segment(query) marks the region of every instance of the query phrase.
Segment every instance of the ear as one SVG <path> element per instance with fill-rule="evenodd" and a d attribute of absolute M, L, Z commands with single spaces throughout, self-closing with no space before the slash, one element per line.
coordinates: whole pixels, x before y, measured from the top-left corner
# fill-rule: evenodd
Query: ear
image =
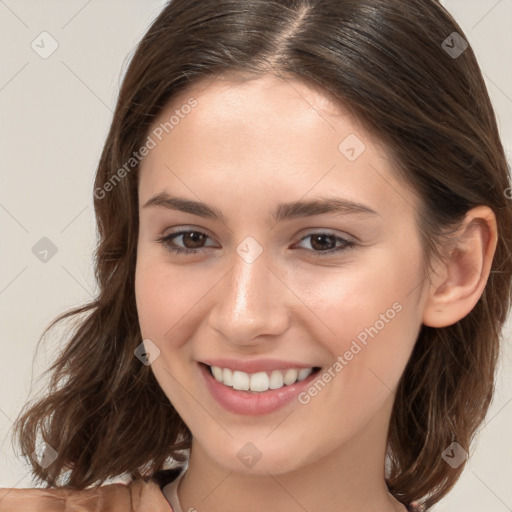
<path fill-rule="evenodd" d="M 423 312 L 423 324 L 432 327 L 445 327 L 453 324 L 466 316 L 475 306 L 482 294 L 488 279 L 497 243 L 497 226 L 494 212 L 486 206 L 478 206 L 467 212 L 462 227 L 453 235 L 446 258 L 437 264 Z"/>

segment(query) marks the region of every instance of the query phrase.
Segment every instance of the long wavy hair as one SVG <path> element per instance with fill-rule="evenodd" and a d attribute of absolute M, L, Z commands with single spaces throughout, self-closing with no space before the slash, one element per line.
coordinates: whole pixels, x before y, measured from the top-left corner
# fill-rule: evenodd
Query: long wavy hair
<path fill-rule="evenodd" d="M 41 336 L 65 319 L 73 322 L 65 345 L 48 371 L 50 383 L 43 396 L 27 403 L 17 418 L 14 434 L 23 456 L 30 461 L 35 478 L 52 486 L 80 489 L 123 475 L 145 479 L 166 468 L 170 461 L 184 462 L 192 435 L 169 401 L 149 368 L 134 357 L 134 350 L 142 341 L 135 300 L 134 283 L 138 229 L 138 163 L 131 160 L 146 141 L 152 122 L 173 97 L 196 81 L 226 73 L 253 79 L 265 73 L 297 78 L 315 85 L 340 102 L 387 147 L 396 164 L 396 172 L 422 199 L 417 221 L 428 267 L 449 231 L 460 223 L 470 208 L 487 204 L 496 214 L 499 238 L 487 284 L 473 311 L 453 325 L 442 328 L 422 327 L 399 384 L 389 428 L 387 485 L 391 493 L 403 503 L 418 502 L 428 510 L 454 486 L 465 466 L 451 468 L 440 455 L 454 440 L 468 452 L 492 400 L 502 329 L 510 308 L 512 269 L 512 202 L 507 196 L 511 183 L 492 105 L 471 45 L 464 50 L 464 32 L 436 0 L 172 0 L 163 9 L 136 48 L 123 79 L 111 125 L 96 172 L 94 200 L 99 239 L 94 258 L 98 297 L 57 317 Z M 42 439 L 57 452 L 57 459 L 45 469 L 30 457 Z"/>

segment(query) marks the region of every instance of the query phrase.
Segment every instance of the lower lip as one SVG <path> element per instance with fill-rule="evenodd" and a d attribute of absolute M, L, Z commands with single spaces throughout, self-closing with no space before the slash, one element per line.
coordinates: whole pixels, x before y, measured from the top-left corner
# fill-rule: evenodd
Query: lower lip
<path fill-rule="evenodd" d="M 203 364 L 199 364 L 200 370 L 205 380 L 206 385 L 212 395 L 220 405 L 229 411 L 241 415 L 254 416 L 266 414 L 273 412 L 283 407 L 289 403 L 301 393 L 304 389 L 308 387 L 312 380 L 316 377 L 318 372 L 315 372 L 302 381 L 274 390 L 270 389 L 264 392 L 252 392 L 233 389 L 219 382 L 212 376 L 208 367 Z"/>

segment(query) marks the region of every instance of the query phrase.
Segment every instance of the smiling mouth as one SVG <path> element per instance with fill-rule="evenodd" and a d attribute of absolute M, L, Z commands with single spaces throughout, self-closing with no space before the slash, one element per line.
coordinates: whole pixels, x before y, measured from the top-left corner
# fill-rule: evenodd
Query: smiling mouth
<path fill-rule="evenodd" d="M 251 373 L 214 366 L 205 365 L 215 380 L 227 387 L 230 387 L 236 390 L 258 393 L 279 389 L 296 383 L 304 380 L 314 373 L 317 373 L 320 369 L 319 367 L 299 368 L 291 368 L 283 370 L 262 371 L 255 373 Z"/>

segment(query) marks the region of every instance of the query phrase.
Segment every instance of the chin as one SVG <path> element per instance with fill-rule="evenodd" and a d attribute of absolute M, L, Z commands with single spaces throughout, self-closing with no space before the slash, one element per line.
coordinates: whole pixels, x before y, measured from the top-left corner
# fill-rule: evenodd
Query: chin
<path fill-rule="evenodd" d="M 303 446 L 289 445 L 281 443 L 277 447 L 275 442 L 263 439 L 255 442 L 232 439 L 230 444 L 226 443 L 222 445 L 223 450 L 213 451 L 208 449 L 210 458 L 226 470 L 247 475 L 268 477 L 268 474 L 276 475 L 290 473 L 308 464 L 307 456 Z M 208 445 L 215 446 L 215 442 Z M 216 445 L 220 447 L 220 443 Z"/>

